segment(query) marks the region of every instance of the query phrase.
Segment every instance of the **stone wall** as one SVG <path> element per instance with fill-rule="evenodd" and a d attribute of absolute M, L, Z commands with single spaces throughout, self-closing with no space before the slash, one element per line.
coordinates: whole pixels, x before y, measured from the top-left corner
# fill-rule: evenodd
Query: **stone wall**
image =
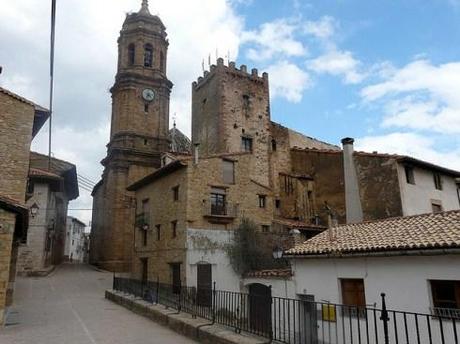
<path fill-rule="evenodd" d="M 30 145 L 32 137 L 32 129 L 35 111 L 32 105 L 18 100 L 7 94 L 0 92 L 0 160 L 2 168 L 0 182 L 0 194 L 13 199 L 21 203 L 25 203 L 25 195 L 29 165 Z"/>
<path fill-rule="evenodd" d="M 0 325 L 3 324 L 7 306 L 10 304 L 12 293 L 8 291 L 10 284 L 10 272 L 14 231 L 16 215 L 10 212 L 0 209 Z"/>

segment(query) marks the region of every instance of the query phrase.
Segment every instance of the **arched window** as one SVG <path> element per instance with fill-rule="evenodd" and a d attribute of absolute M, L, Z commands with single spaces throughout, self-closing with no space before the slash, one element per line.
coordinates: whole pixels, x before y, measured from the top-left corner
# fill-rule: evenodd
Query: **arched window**
<path fill-rule="evenodd" d="M 151 44 L 146 44 L 144 50 L 144 66 L 147 67 L 152 67 L 153 63 L 153 48 Z"/>
<path fill-rule="evenodd" d="M 134 64 L 135 60 L 135 46 L 134 44 L 130 44 L 128 47 L 128 63 L 130 66 Z"/>

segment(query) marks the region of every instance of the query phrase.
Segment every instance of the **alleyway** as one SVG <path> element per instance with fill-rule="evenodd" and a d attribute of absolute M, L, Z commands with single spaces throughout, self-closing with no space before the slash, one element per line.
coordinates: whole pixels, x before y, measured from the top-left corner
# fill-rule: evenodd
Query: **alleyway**
<path fill-rule="evenodd" d="M 18 278 L 16 286 L 15 303 L 10 320 L 11 324 L 0 330 L 0 344 L 118 344 L 143 344 L 150 343 L 167 344 L 196 343 L 181 336 L 170 330 L 131 312 L 104 299 L 104 290 L 111 287 L 112 279 L 112 274 L 96 271 L 87 265 L 79 265 L 63 264 L 53 274 L 45 278 Z"/>

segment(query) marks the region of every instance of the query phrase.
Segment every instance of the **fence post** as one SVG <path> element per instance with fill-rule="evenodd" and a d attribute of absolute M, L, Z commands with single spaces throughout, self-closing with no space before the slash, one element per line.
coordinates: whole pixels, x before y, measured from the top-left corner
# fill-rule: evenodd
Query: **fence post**
<path fill-rule="evenodd" d="M 381 315 L 380 320 L 384 321 L 383 322 L 384 336 L 384 342 L 385 344 L 389 344 L 388 325 L 389 318 L 388 313 L 386 306 L 385 297 L 385 293 L 381 293 L 382 305 Z"/>
<path fill-rule="evenodd" d="M 212 310 L 212 321 L 213 325 L 215 323 L 216 313 L 216 283 L 214 280 L 213 285 L 213 293 Z"/>
<path fill-rule="evenodd" d="M 273 336 L 272 311 L 272 305 L 273 301 L 272 296 L 272 285 L 269 286 L 270 292 L 270 312 L 269 325 L 268 323 L 269 329 L 269 337 L 271 343 L 273 340 Z M 290 316 L 290 315 L 291 314 L 287 315 Z"/>

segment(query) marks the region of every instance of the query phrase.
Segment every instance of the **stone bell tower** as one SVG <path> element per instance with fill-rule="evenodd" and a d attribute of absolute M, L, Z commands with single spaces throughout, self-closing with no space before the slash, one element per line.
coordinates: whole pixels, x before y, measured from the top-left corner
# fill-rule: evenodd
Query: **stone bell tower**
<path fill-rule="evenodd" d="M 90 258 L 91 262 L 111 271 L 130 271 L 131 253 L 133 245 L 133 230 L 135 207 L 131 193 L 125 190 L 127 186 L 161 166 L 160 155 L 169 149 L 168 133 L 169 129 L 169 102 L 172 85 L 166 75 L 168 39 L 165 27 L 159 17 L 149 13 L 148 0 L 143 0 L 141 9 L 136 13 L 127 14 L 118 38 L 118 65 L 114 84 L 110 91 L 112 95 L 112 109 L 110 141 L 107 146 L 107 156 L 102 161 L 104 168 L 102 179 L 93 190 L 93 210 L 91 251 Z"/>

